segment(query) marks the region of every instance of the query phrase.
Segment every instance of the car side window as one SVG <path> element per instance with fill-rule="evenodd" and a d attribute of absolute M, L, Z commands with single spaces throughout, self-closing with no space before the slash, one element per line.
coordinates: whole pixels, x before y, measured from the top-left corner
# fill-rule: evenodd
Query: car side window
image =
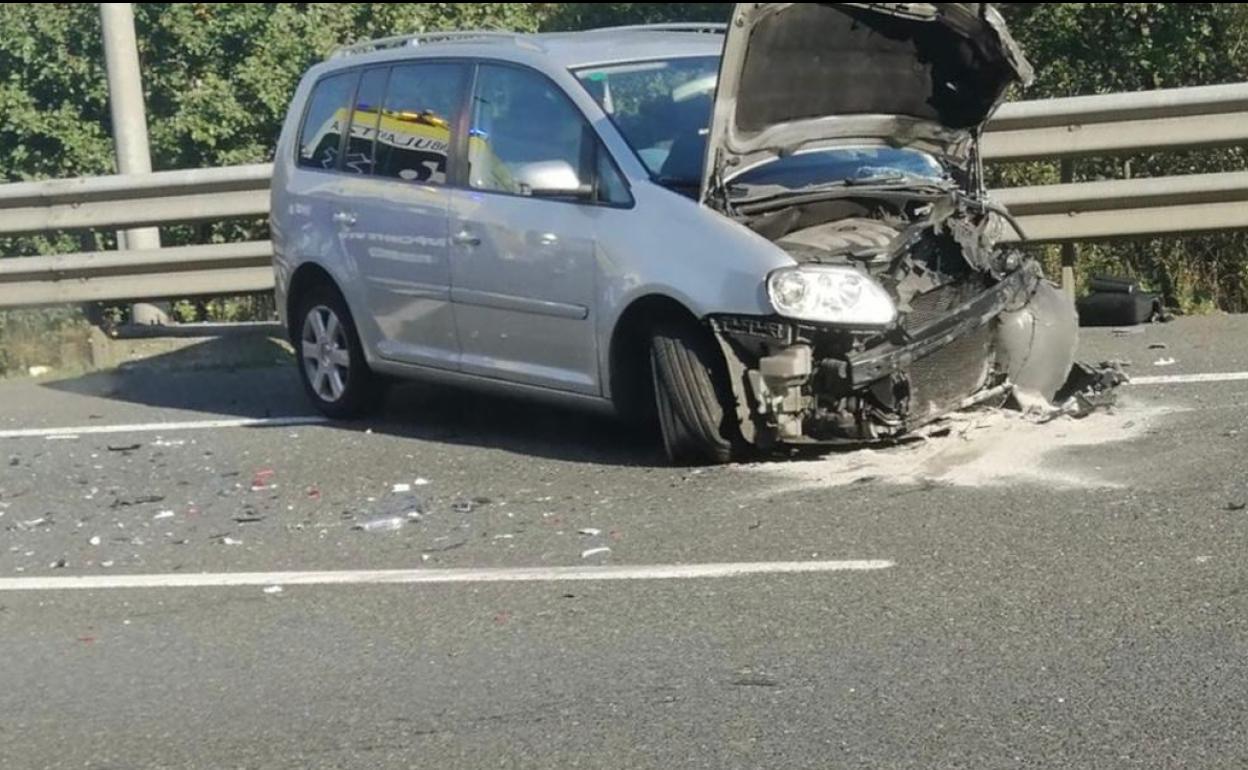
<path fill-rule="evenodd" d="M 435 62 L 398 65 L 392 68 L 378 127 L 374 166 L 376 175 L 410 182 L 439 186 L 447 185 L 453 137 L 456 133 L 467 68 L 459 64 Z"/>
<path fill-rule="evenodd" d="M 597 155 L 597 196 L 599 201 L 608 204 L 622 206 L 630 205 L 633 201 L 629 188 L 605 148 L 599 144 Z"/>
<path fill-rule="evenodd" d="M 519 68 L 485 64 L 480 67 L 474 95 L 469 143 L 469 185 L 475 189 L 530 196 L 538 188 L 575 188 L 589 183 L 592 177 L 595 147 L 587 157 L 586 142 L 594 140 L 585 120 L 568 98 L 551 81 L 535 72 Z"/>
<path fill-rule="evenodd" d="M 374 148 L 382 113 L 382 105 L 389 73 L 389 68 L 365 70 L 356 93 L 345 154 L 343 159 L 342 170 L 347 173 L 370 175 L 374 173 Z"/>
<path fill-rule="evenodd" d="M 326 77 L 316 84 L 311 95 L 300 132 L 298 163 L 300 167 L 322 170 L 333 170 L 337 168 L 343 127 L 347 123 L 351 100 L 359 77 L 359 72 L 349 72 Z"/>

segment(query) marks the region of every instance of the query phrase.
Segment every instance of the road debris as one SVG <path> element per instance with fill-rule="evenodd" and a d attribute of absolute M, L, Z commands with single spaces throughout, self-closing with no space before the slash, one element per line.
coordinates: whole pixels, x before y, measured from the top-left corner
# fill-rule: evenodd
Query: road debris
<path fill-rule="evenodd" d="M 131 498 L 116 498 L 109 508 L 115 509 L 140 506 L 160 503 L 166 500 L 166 496 L 156 495 L 147 495 Z"/>
<path fill-rule="evenodd" d="M 273 585 L 275 586 L 270 586 L 263 589 L 263 592 L 268 595 L 275 595 L 283 593 L 283 587 L 279 585 Z"/>
<path fill-rule="evenodd" d="M 1248 509 L 1248 503 L 1238 502 L 1231 502 L 1226 505 L 1225 510 L 1229 512 L 1240 512 Z"/>
<path fill-rule="evenodd" d="M 1118 489 L 1122 482 L 1075 458 L 1057 462 L 1066 451 L 1077 448 L 1102 447 L 1140 439 L 1155 429 L 1158 423 L 1173 412 L 1172 408 L 1134 403 L 1124 398 L 1112 409 L 1099 410 L 1079 420 L 1064 414 L 1053 420 L 1002 409 L 959 414 L 944 421 L 954 431 L 947 439 L 918 441 L 895 447 L 873 447 L 840 451 L 809 460 L 786 463 L 761 463 L 750 466 L 753 471 L 780 479 L 780 486 L 770 486 L 763 495 L 772 496 L 783 492 L 852 487 L 855 481 L 870 475 L 891 486 L 905 486 L 919 489 L 1013 487 L 1029 483 L 1048 489 Z"/>
<path fill-rule="evenodd" d="M 586 550 L 581 555 L 581 559 L 588 559 L 593 557 L 607 554 L 611 552 L 611 547 L 599 547 Z"/>
<path fill-rule="evenodd" d="M 1098 411 L 1112 408 L 1117 402 L 1117 391 L 1123 385 L 1128 383 L 1129 379 L 1117 363 L 1108 362 L 1097 366 L 1078 364 L 1074 367 L 1066 383 L 1055 398 L 1056 410 L 1048 419 L 1055 419 L 1062 416 L 1068 416 L 1082 419 Z"/>
<path fill-rule="evenodd" d="M 175 516 L 175 512 L 171 510 L 163 510 L 153 516 L 153 520 L 162 520 L 172 518 Z"/>
<path fill-rule="evenodd" d="M 579 534 L 583 536 L 591 537 L 595 537 L 601 535 L 601 530 L 596 528 L 587 528 L 579 530 Z"/>
<path fill-rule="evenodd" d="M 410 493 L 412 490 L 412 484 L 404 484 L 394 484 L 392 490 L 393 493 L 398 494 Z"/>
<path fill-rule="evenodd" d="M 1170 367 L 1175 365 L 1178 363 L 1176 359 L 1167 357 L 1168 358 L 1162 358 L 1154 362 L 1154 367 Z"/>
<path fill-rule="evenodd" d="M 750 669 L 744 669 L 739 671 L 731 682 L 732 686 L 736 687 L 759 688 L 775 688 L 780 686 L 778 680 L 774 677 L 762 672 L 757 672 Z"/>
<path fill-rule="evenodd" d="M 270 490 L 276 488 L 276 484 L 272 482 L 276 474 L 274 470 L 270 469 L 263 469 L 254 473 L 251 484 L 251 492 L 257 492 Z"/>
<path fill-rule="evenodd" d="M 142 444 L 133 444 L 131 445 L 113 446 L 111 445 L 107 447 L 108 452 L 129 454 L 142 449 Z"/>
<path fill-rule="evenodd" d="M 479 507 L 487 506 L 493 504 L 493 499 L 486 497 L 476 497 L 471 499 L 461 499 L 452 503 L 452 510 L 458 513 L 471 513 Z"/>
<path fill-rule="evenodd" d="M 408 520 L 406 516 L 388 516 L 377 518 L 355 524 L 352 529 L 365 532 L 392 532 L 400 530 L 405 526 Z"/>
<path fill-rule="evenodd" d="M 101 537 L 97 535 L 90 538 L 88 542 L 91 546 L 96 547 L 100 546 L 102 542 Z"/>

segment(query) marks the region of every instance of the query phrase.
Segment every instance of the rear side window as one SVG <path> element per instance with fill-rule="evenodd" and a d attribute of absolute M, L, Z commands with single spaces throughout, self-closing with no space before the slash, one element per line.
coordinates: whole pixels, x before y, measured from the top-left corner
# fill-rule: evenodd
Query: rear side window
<path fill-rule="evenodd" d="M 415 63 L 395 66 L 391 71 L 377 134 L 374 166 L 376 175 L 416 183 L 440 186 L 447 184 L 452 141 L 457 132 L 460 108 L 465 87 L 466 67 L 452 63 Z"/>
<path fill-rule="evenodd" d="M 331 76 L 323 79 L 317 83 L 309 100 L 308 106 L 300 133 L 298 163 L 300 167 L 328 170 L 334 170 L 337 166 L 343 128 L 347 122 L 351 99 L 359 76 L 355 71 Z"/>
<path fill-rule="evenodd" d="M 382 68 L 365 71 L 361 78 L 356 94 L 342 170 L 351 174 L 370 175 L 374 173 L 374 148 L 382 113 L 382 107 L 389 70 Z"/>

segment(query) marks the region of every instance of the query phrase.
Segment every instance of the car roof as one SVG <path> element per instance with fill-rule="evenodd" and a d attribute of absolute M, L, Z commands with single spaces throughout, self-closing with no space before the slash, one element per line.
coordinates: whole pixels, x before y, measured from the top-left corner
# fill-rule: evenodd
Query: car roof
<path fill-rule="evenodd" d="M 723 46 L 722 25 L 708 24 L 691 24 L 607 28 L 577 32 L 533 33 L 473 32 L 433 33 L 369 41 L 340 49 L 315 70 L 329 71 L 352 66 L 415 58 L 497 58 L 524 63 L 571 69 L 634 61 L 721 55 Z"/>

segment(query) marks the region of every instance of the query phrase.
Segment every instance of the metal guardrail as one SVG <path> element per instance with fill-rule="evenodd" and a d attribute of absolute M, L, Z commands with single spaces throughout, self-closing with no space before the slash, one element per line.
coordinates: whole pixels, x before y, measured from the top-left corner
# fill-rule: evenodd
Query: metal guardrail
<path fill-rule="evenodd" d="M 1218 86 L 1013 103 L 1001 108 L 984 139 L 984 156 L 991 161 L 1051 160 L 1089 156 L 1248 144 L 1248 83 Z M 0 185 L 0 236 L 98 228 L 118 229 L 268 216 L 270 164 L 233 167 Z M 1012 210 L 1032 241 L 1053 242 L 1248 229 L 1248 172 L 1226 173 L 1015 188 L 995 191 L 993 196 Z M 0 307 L 96 301 L 142 300 L 271 290 L 273 282 L 268 241 L 170 248 L 145 252 L 125 251 L 0 260 Z"/>
<path fill-rule="evenodd" d="M 1083 156 L 1222 146 L 1248 142 L 1248 83 L 1008 103 L 999 110 L 984 138 L 984 158 L 994 161 L 1045 160 Z"/>

